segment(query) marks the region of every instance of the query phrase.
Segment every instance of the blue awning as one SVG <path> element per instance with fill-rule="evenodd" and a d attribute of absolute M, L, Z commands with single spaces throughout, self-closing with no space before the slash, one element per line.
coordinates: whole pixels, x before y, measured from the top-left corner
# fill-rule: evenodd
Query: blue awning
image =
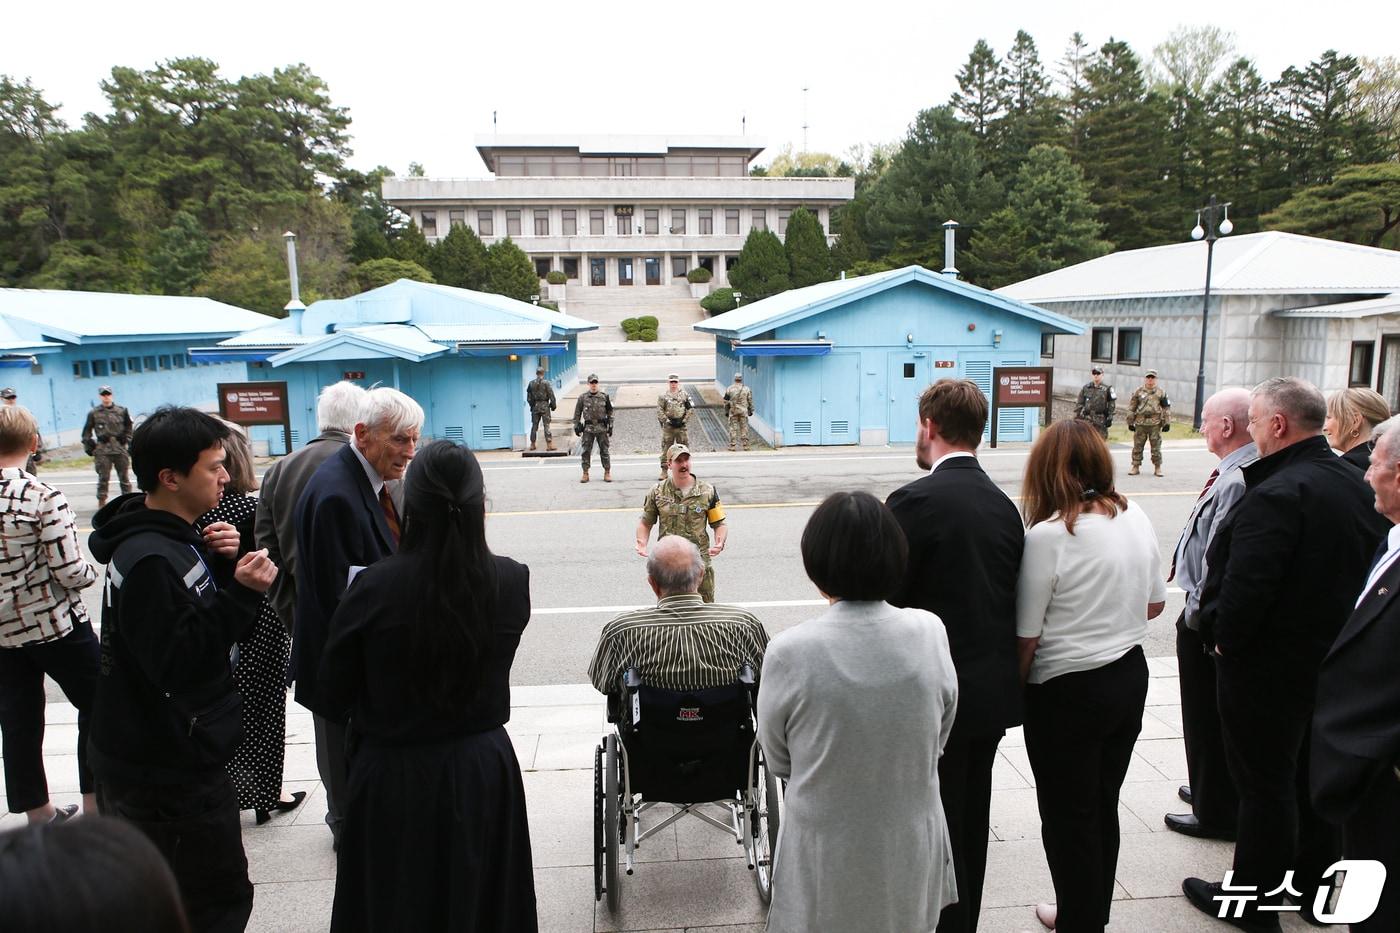
<path fill-rule="evenodd" d="M 568 347 L 567 341 L 545 341 L 541 342 L 503 343 L 457 344 L 457 352 L 464 357 L 496 357 L 516 355 L 528 355 L 551 356 L 564 354 Z"/>
<path fill-rule="evenodd" d="M 29 368 L 37 363 L 37 359 L 32 356 L 0 356 L 0 368 Z"/>
<path fill-rule="evenodd" d="M 829 355 L 833 349 L 830 341 L 820 340 L 785 341 L 779 340 L 736 340 L 730 343 L 736 355 L 740 357 L 816 356 Z"/>
<path fill-rule="evenodd" d="M 188 352 L 191 359 L 198 362 L 260 362 L 265 361 L 278 354 L 286 351 L 290 347 L 219 347 L 191 347 Z"/>

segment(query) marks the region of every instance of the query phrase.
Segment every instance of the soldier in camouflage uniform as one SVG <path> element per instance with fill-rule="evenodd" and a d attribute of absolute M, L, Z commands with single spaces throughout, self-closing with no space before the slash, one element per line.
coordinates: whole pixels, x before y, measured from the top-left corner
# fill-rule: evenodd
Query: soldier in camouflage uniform
<path fill-rule="evenodd" d="M 591 373 L 588 377 L 588 390 L 579 396 L 573 418 L 574 432 L 581 438 L 582 458 L 582 475 L 579 483 L 589 483 L 589 471 L 593 446 L 598 445 L 599 457 L 604 469 L 604 482 L 611 482 L 609 442 L 613 429 L 613 407 L 609 396 L 600 390 L 598 376 Z"/>
<path fill-rule="evenodd" d="M 644 501 L 643 512 L 636 530 L 636 552 L 645 557 L 652 527 L 660 522 L 658 539 L 669 535 L 680 535 L 696 545 L 704 563 L 704 572 L 698 591 L 706 604 L 715 602 L 714 574 L 710 559 L 724 550 L 727 536 L 724 511 L 716 488 L 690 473 L 691 457 L 688 447 L 677 443 L 668 449 L 669 475 L 649 491 Z M 712 527 L 714 536 L 712 546 L 709 531 Z"/>
<path fill-rule="evenodd" d="M 687 394 L 681 390 L 678 375 L 673 373 L 668 376 L 668 391 L 658 396 L 657 415 L 661 430 L 660 479 L 664 480 L 667 476 L 668 458 L 668 450 L 675 444 L 688 445 L 687 424 L 692 404 Z"/>
<path fill-rule="evenodd" d="M 1128 414 L 1128 427 L 1135 432 L 1129 475 L 1139 475 L 1145 444 L 1150 443 L 1155 476 L 1162 477 L 1161 433 L 1170 428 L 1169 410 L 1170 402 L 1165 392 L 1157 386 L 1157 372 L 1149 369 L 1145 374 L 1145 383 L 1133 393 L 1130 400 Z"/>
<path fill-rule="evenodd" d="M 736 450 L 736 442 L 742 441 L 743 450 L 748 450 L 750 446 L 748 431 L 748 419 L 753 413 L 753 400 L 751 390 L 743 384 L 742 373 L 735 372 L 734 383 L 724 392 L 724 401 L 729 429 L 729 437 L 728 450 Z"/>
<path fill-rule="evenodd" d="M 1089 421 L 1106 441 L 1116 409 L 1116 394 L 1112 387 L 1103 384 L 1103 370 L 1096 366 L 1091 369 L 1091 382 L 1084 385 L 1078 396 L 1074 413 L 1076 418 Z"/>
<path fill-rule="evenodd" d="M 112 389 L 107 385 L 99 389 L 100 403 L 91 409 L 85 421 L 81 434 L 82 445 L 86 453 L 93 457 L 95 470 L 98 476 L 97 487 L 97 501 L 99 509 L 107 503 L 110 475 L 114 466 L 117 471 L 121 494 L 131 493 L 132 489 L 129 473 L 130 461 L 127 449 L 133 430 L 132 420 L 126 408 L 114 403 Z"/>
<path fill-rule="evenodd" d="M 37 467 L 39 463 L 43 462 L 45 451 L 41 436 L 35 450 L 28 456 L 24 470 L 31 475 L 37 475 Z M 0 388 L 0 403 L 8 407 L 18 407 L 18 398 L 16 390 L 12 387 Z"/>
<path fill-rule="evenodd" d="M 552 440 L 551 421 L 551 414 L 556 408 L 556 400 L 552 385 L 545 377 L 545 368 L 537 368 L 536 378 L 527 386 L 526 399 L 532 418 L 530 434 L 530 450 L 537 449 L 537 432 L 542 421 L 546 442 L 546 449 L 550 451 L 557 450 Z"/>

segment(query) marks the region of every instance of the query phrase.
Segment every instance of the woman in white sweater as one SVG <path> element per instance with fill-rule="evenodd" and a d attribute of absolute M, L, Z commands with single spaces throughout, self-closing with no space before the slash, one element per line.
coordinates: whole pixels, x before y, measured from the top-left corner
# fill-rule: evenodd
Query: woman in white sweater
<path fill-rule="evenodd" d="M 1156 535 L 1145 513 L 1114 489 L 1113 464 L 1106 445 L 1087 421 L 1066 420 L 1053 423 L 1036 442 L 1027 461 L 1022 507 L 1028 529 L 1017 589 L 1017 630 L 1021 675 L 1027 681 L 1024 731 L 1028 756 L 1035 776 L 1044 845 L 1058 903 L 1039 905 L 1037 915 L 1044 925 L 1061 933 L 1101 933 L 1109 920 L 1119 843 L 1118 797 L 1141 726 L 1148 678 L 1142 647 L 1149 620 L 1161 613 L 1166 599 Z"/>

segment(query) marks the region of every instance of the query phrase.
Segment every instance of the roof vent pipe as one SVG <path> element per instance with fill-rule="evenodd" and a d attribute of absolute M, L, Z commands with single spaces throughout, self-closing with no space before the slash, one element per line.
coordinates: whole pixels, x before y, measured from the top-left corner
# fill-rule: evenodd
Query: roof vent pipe
<path fill-rule="evenodd" d="M 955 266 L 955 230 L 959 226 L 957 222 L 951 219 L 942 224 L 945 234 L 945 267 L 941 270 L 942 274 L 956 279 L 959 273 Z"/>
<path fill-rule="evenodd" d="M 283 234 L 286 244 L 290 286 L 290 300 L 284 307 L 287 316 L 293 323 L 295 331 L 299 333 L 301 329 L 302 314 L 306 309 L 299 296 L 299 281 L 296 251 L 296 234 L 289 231 Z"/>

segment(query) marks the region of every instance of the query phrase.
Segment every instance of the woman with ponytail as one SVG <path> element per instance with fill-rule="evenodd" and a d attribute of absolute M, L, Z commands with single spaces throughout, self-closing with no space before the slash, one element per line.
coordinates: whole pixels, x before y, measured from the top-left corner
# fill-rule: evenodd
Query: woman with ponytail
<path fill-rule="evenodd" d="M 528 567 L 490 552 L 486 542 L 484 477 L 470 449 L 441 439 L 419 451 L 408 470 L 404 490 L 404 526 L 399 551 L 356 575 L 333 619 L 320 674 L 326 698 L 349 718 L 349 800 L 340 844 L 332 930 L 533 931 L 538 927 L 524 792 L 519 765 L 504 727 L 510 713 L 509 674 L 530 611 Z"/>

